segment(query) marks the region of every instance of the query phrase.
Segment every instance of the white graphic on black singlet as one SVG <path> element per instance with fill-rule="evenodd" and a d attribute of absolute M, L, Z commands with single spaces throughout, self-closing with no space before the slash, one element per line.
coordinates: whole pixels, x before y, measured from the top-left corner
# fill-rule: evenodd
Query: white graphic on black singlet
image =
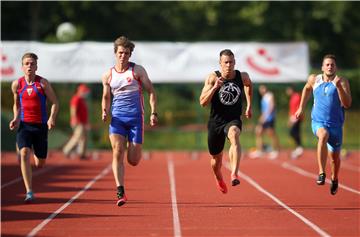
<path fill-rule="evenodd" d="M 238 100 L 240 96 L 241 92 L 240 88 L 234 83 L 230 82 L 225 84 L 224 84 L 219 91 L 219 98 L 221 103 L 225 105 L 231 105 L 235 104 Z"/>

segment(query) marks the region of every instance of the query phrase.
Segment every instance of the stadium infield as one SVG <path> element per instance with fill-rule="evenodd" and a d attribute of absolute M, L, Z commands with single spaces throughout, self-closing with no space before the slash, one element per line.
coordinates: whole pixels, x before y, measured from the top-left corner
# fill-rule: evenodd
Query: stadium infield
<path fill-rule="evenodd" d="M 223 172 L 229 191 L 226 195 L 218 191 L 211 171 L 208 152 L 146 151 L 140 164 L 136 167 L 129 166 L 126 162 L 126 174 L 125 178 L 128 201 L 124 206 L 117 208 L 115 198 L 115 185 L 111 169 L 111 151 L 99 151 L 89 160 L 66 159 L 60 152 L 50 151 L 47 166 L 42 169 L 33 169 L 33 184 L 36 200 L 31 204 L 23 204 L 24 188 L 15 153 L 2 152 L 1 165 L 1 236 L 182 236 L 360 236 L 360 151 L 353 151 L 342 162 L 339 191 L 335 196 L 330 195 L 328 182 L 323 186 L 316 185 L 317 167 L 314 150 L 306 150 L 301 158 L 294 160 L 289 159 L 289 151 L 281 151 L 278 159 L 249 159 L 245 154 L 241 160 L 239 173 L 241 184 L 235 187 L 230 187 L 230 174 L 226 156 L 224 157 Z M 330 168 L 328 163 L 326 172 L 330 175 Z"/>

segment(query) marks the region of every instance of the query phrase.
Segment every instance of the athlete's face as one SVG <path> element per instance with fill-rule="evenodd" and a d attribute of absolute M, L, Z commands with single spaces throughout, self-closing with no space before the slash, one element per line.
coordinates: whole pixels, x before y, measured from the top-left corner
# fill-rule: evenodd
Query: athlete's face
<path fill-rule="evenodd" d="M 229 75 L 234 71 L 235 63 L 235 61 L 234 56 L 222 55 L 220 58 L 220 64 L 221 70 L 224 74 Z"/>
<path fill-rule="evenodd" d="M 116 56 L 117 60 L 121 63 L 126 63 L 128 62 L 131 55 L 130 49 L 128 48 L 124 48 L 123 46 L 119 46 L 117 49 Z"/>
<path fill-rule="evenodd" d="M 29 76 L 31 75 L 35 75 L 35 73 L 37 69 L 37 61 L 35 59 L 28 57 L 26 58 L 24 58 L 22 62 L 22 69 L 25 75 Z"/>
<path fill-rule="evenodd" d="M 335 60 L 334 60 L 330 58 L 325 58 L 327 59 L 324 59 L 322 66 L 322 70 L 325 74 L 327 76 L 333 76 L 337 73 L 336 72 L 337 69 Z"/>

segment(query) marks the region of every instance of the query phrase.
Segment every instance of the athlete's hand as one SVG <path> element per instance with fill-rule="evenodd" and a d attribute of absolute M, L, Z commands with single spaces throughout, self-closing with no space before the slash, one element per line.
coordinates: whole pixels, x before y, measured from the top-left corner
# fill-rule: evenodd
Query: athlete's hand
<path fill-rule="evenodd" d="M 220 88 L 224 83 L 223 79 L 221 77 L 217 77 L 216 81 L 215 79 L 214 87 L 216 88 Z"/>
<path fill-rule="evenodd" d="M 102 121 L 105 122 L 106 122 L 107 118 L 107 113 L 105 109 L 104 109 L 102 113 Z"/>
<path fill-rule="evenodd" d="M 336 75 L 333 81 L 334 85 L 335 83 L 336 88 L 339 88 L 341 85 L 341 78 Z"/>
<path fill-rule="evenodd" d="M 252 111 L 251 107 L 247 107 L 245 113 L 245 117 L 249 119 L 252 117 Z"/>
<path fill-rule="evenodd" d="M 48 120 L 47 124 L 48 126 L 48 130 L 50 130 L 55 127 L 55 120 L 54 119 L 50 117 Z"/>
<path fill-rule="evenodd" d="M 153 114 L 151 114 L 150 117 L 150 126 L 154 126 L 157 125 L 158 121 L 158 119 L 157 115 Z"/>
<path fill-rule="evenodd" d="M 19 126 L 20 122 L 20 120 L 15 118 L 16 119 L 11 120 L 9 124 L 9 126 L 10 130 L 14 130 L 15 129 Z"/>
<path fill-rule="evenodd" d="M 296 110 L 295 115 L 296 119 L 298 119 L 302 116 L 303 112 L 301 108 L 299 107 L 297 111 Z"/>

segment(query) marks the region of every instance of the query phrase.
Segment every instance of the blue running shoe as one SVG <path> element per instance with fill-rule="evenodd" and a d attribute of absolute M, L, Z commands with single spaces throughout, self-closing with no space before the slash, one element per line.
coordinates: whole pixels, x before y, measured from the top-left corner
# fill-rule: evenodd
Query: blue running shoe
<path fill-rule="evenodd" d="M 338 187 L 338 180 L 331 180 L 330 192 L 333 196 L 334 195 L 337 193 Z"/>
<path fill-rule="evenodd" d="M 325 184 L 326 174 L 325 173 L 321 173 L 320 175 L 319 173 L 318 180 L 316 181 L 318 185 L 324 185 Z"/>
<path fill-rule="evenodd" d="M 35 198 L 34 199 L 34 195 L 32 191 L 30 191 L 26 193 L 26 196 L 24 200 L 25 203 L 32 203 L 33 202 Z"/>

